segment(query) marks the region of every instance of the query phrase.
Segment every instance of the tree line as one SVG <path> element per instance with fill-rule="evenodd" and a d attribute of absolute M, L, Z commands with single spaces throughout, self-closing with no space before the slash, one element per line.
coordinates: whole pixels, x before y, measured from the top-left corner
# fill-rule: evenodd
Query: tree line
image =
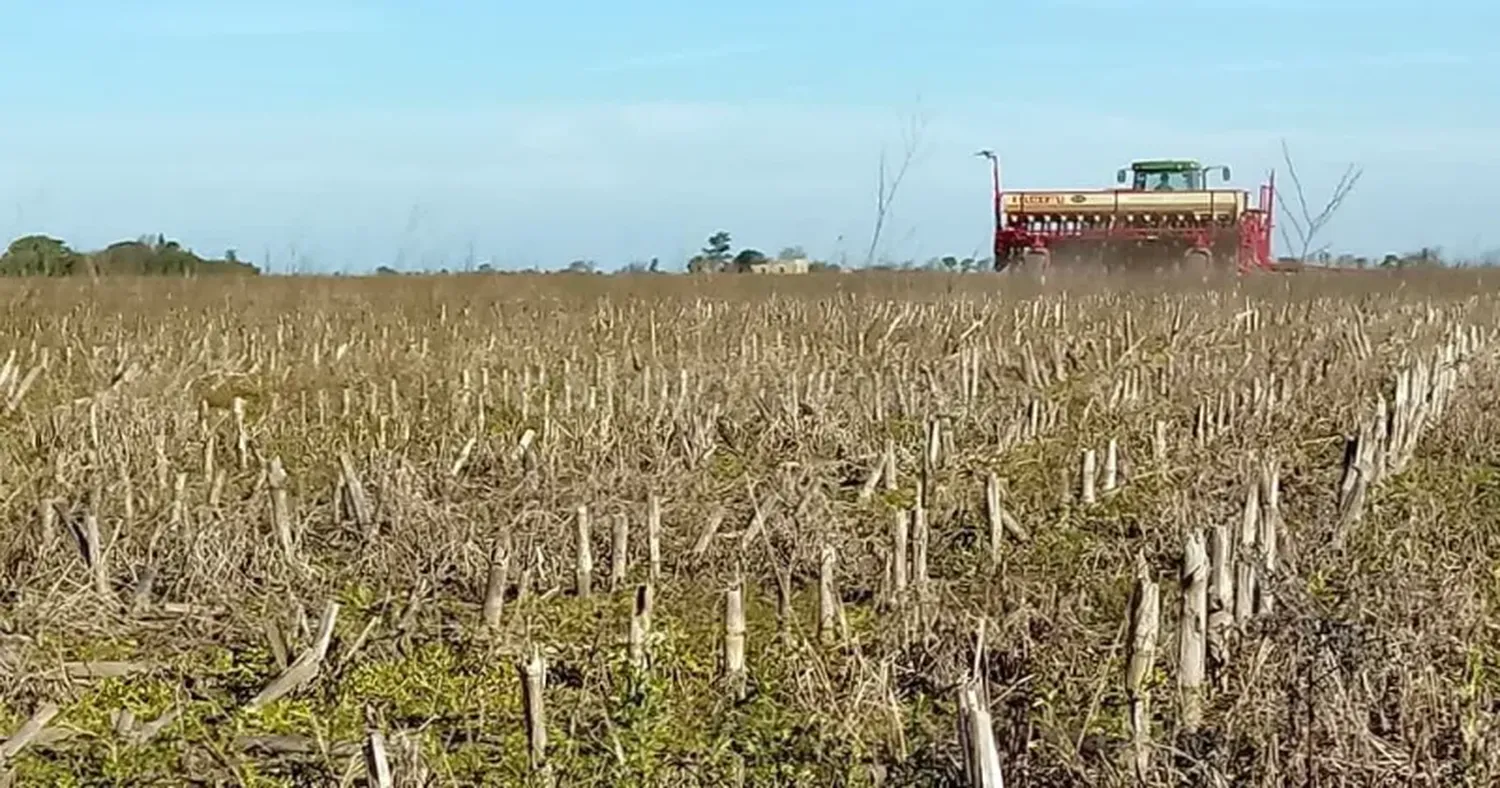
<path fill-rule="evenodd" d="M 38 234 L 25 236 L 12 241 L 0 257 L 0 276 L 35 276 L 52 277 L 134 275 L 140 276 L 257 275 L 261 272 L 253 265 L 239 260 L 233 250 L 227 251 L 221 259 L 205 258 L 160 234 L 115 243 L 101 250 L 86 252 L 76 251 L 60 239 Z"/>
<path fill-rule="evenodd" d="M 754 271 L 758 266 L 801 261 L 807 273 L 834 272 L 853 269 L 879 271 L 939 271 L 955 273 L 987 271 L 993 270 L 993 259 L 988 257 L 947 255 L 920 260 L 876 260 L 868 265 L 850 264 L 846 259 L 826 260 L 812 258 L 799 246 L 785 246 L 774 257 L 752 246 L 735 249 L 730 232 L 719 230 L 710 235 L 701 249 L 685 261 L 675 263 L 657 258 L 633 260 L 611 271 L 593 259 L 576 259 L 558 267 L 497 267 L 489 262 L 469 262 L 456 268 L 402 270 L 392 265 L 380 265 L 374 272 L 381 276 L 447 274 L 535 275 L 549 273 L 572 274 L 673 274 L 740 273 Z"/>
<path fill-rule="evenodd" d="M 240 260 L 232 248 L 218 258 L 206 258 L 160 234 L 117 242 L 99 251 L 78 252 L 59 239 L 38 234 L 15 239 L 0 257 L 0 277 L 39 276 L 53 277 L 130 275 L 135 276 L 260 275 L 258 267 Z M 800 246 L 783 247 L 774 258 L 750 246 L 735 250 L 730 233 L 722 230 L 710 235 L 702 249 L 680 266 L 663 266 L 658 258 L 632 262 L 618 269 L 619 274 L 668 273 L 684 270 L 688 273 L 734 273 L 751 271 L 764 263 L 805 260 L 807 272 L 846 270 L 848 262 L 810 259 Z M 1375 259 L 1322 252 L 1310 255 L 1309 264 L 1341 268 L 1412 268 L 1443 267 L 1451 264 L 1440 248 L 1428 247 L 1417 251 Z M 880 271 L 936 271 L 957 273 L 992 271 L 992 257 L 947 255 L 923 260 L 877 261 L 860 269 Z M 412 271 L 417 274 L 482 273 L 548 273 L 545 269 L 505 270 L 485 264 L 456 271 Z M 594 260 L 575 260 L 551 272 L 574 274 L 598 274 L 604 272 Z M 1500 253 L 1490 252 L 1467 264 L 1500 266 Z M 375 273 L 393 275 L 404 273 L 383 265 Z"/>

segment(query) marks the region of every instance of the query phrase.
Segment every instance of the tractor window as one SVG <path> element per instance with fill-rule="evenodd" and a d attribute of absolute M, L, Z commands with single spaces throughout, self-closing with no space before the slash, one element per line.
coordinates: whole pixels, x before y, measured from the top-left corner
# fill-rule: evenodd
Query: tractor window
<path fill-rule="evenodd" d="M 1198 184 L 1198 173 L 1190 171 L 1184 172 L 1149 172 L 1135 171 L 1134 176 L 1134 189 L 1150 191 L 1171 191 L 1194 190 L 1203 188 Z"/>

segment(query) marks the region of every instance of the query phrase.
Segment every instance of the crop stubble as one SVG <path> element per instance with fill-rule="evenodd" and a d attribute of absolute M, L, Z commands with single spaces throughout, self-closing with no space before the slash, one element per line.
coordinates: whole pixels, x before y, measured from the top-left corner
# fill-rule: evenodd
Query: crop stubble
<path fill-rule="evenodd" d="M 1426 272 L 1200 282 L 1096 278 L 1044 283 L 928 274 L 815 275 L 806 277 L 463 277 L 10 284 L 0 325 L 0 556 L 4 589 L 0 663 L 0 768 L 21 784 L 325 784 L 526 784 L 933 784 L 962 779 L 977 705 L 986 711 L 1007 784 L 1480 785 L 1499 778 L 1497 606 L 1500 602 L 1500 420 L 1489 337 L 1500 311 L 1491 274 Z M 1416 371 L 1416 392 L 1398 396 L 1397 377 Z M 1364 453 L 1344 458 L 1364 422 Z"/>

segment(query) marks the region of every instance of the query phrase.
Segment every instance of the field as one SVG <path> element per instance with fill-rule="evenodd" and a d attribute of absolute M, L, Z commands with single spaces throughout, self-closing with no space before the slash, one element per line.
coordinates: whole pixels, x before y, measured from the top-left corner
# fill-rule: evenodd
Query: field
<path fill-rule="evenodd" d="M 0 328 L 0 785 L 994 785 L 979 773 L 998 764 L 1007 786 L 1479 786 L 1500 782 L 1500 426 L 1496 275 L 1431 271 L 1275 276 L 1212 283 L 1114 278 L 1037 282 L 982 275 L 585 276 L 9 282 Z"/>

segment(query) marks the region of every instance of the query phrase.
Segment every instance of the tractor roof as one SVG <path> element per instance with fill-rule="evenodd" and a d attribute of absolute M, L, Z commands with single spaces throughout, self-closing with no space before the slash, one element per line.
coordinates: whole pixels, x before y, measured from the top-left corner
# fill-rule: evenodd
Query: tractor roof
<path fill-rule="evenodd" d="M 1132 162 L 1132 169 L 1139 172 L 1178 172 L 1200 169 L 1199 161 L 1192 160 L 1153 159 L 1151 160 L 1139 160 Z"/>

